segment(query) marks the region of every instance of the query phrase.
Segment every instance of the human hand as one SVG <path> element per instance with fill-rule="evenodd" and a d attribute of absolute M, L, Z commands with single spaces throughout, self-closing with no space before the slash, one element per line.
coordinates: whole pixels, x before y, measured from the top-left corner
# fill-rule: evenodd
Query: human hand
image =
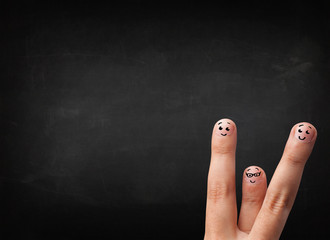
<path fill-rule="evenodd" d="M 311 153 L 317 136 L 317 130 L 312 124 L 305 122 L 296 124 L 292 128 L 281 159 L 276 169 L 268 188 L 265 172 L 259 166 L 252 166 L 245 169 L 243 175 L 241 212 L 237 223 L 237 214 L 235 180 L 235 156 L 237 137 L 237 129 L 235 123 L 229 119 L 222 119 L 216 123 L 213 130 L 211 148 L 211 159 L 208 177 L 208 184 L 205 229 L 204 240 L 211 240 L 215 239 L 220 240 L 242 239 L 247 240 L 274 240 L 279 238 L 292 207 L 298 190 L 305 164 Z"/>

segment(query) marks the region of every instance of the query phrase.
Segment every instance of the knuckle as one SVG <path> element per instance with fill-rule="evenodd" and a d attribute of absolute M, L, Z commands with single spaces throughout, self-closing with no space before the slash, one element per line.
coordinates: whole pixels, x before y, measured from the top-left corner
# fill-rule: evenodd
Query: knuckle
<path fill-rule="evenodd" d="M 265 205 L 268 211 L 273 214 L 277 215 L 285 213 L 285 212 L 290 210 L 291 206 L 291 201 L 290 197 L 288 193 L 278 192 L 280 193 L 270 193 L 270 194 L 265 200 Z"/>
<path fill-rule="evenodd" d="M 230 187 L 228 184 L 217 182 L 218 183 L 213 183 L 209 184 L 207 198 L 214 201 L 218 201 L 223 199 L 227 197 L 230 193 L 231 192 Z"/>
<path fill-rule="evenodd" d="M 213 153 L 214 151 L 214 153 L 223 155 L 232 154 L 234 152 L 232 147 L 228 145 L 220 144 L 215 146 L 214 146 L 212 150 Z"/>
<path fill-rule="evenodd" d="M 305 164 L 305 162 L 301 157 L 297 156 L 298 155 L 292 152 L 288 152 L 286 156 L 286 158 L 287 162 L 294 166 L 300 166 Z"/>
<path fill-rule="evenodd" d="M 262 204 L 263 200 L 263 197 L 262 196 L 258 196 L 255 195 L 251 196 L 244 196 L 242 197 L 242 201 L 247 202 L 245 203 L 250 204 L 254 206 L 257 205 Z"/>

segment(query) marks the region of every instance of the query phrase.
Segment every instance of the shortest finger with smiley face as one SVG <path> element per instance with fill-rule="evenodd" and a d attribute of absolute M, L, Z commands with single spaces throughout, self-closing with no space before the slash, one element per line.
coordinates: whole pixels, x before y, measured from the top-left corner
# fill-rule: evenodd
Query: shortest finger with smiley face
<path fill-rule="evenodd" d="M 246 168 L 244 172 L 244 176 L 243 177 L 245 182 L 246 182 L 249 184 L 259 184 L 264 181 L 265 181 L 265 177 L 264 176 L 265 174 L 261 167 L 255 166 L 251 166 L 247 168 Z"/>

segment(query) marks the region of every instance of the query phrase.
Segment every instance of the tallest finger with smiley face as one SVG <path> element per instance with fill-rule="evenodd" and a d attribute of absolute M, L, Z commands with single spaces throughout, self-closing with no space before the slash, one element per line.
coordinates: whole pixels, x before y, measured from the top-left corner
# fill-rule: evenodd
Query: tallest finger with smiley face
<path fill-rule="evenodd" d="M 211 144 L 211 158 L 208 176 L 207 193 L 206 219 L 205 223 L 206 235 L 205 239 L 211 238 L 216 235 L 223 239 L 233 239 L 237 231 L 237 209 L 235 175 L 235 158 L 237 138 L 237 128 L 233 120 L 226 118 L 216 121 L 213 128 Z"/>
<path fill-rule="evenodd" d="M 216 125 L 218 130 L 218 134 L 222 136 L 229 136 L 233 133 L 234 127 L 234 125 L 232 121 L 227 119 L 223 119 L 223 120 L 218 121 L 217 125 Z"/>

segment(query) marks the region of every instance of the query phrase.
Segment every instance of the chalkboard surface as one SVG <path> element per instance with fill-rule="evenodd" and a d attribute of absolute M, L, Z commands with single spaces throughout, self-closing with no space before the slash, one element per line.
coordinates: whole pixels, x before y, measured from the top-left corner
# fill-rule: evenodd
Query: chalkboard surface
<path fill-rule="evenodd" d="M 248 165 L 258 165 L 264 168 L 270 180 L 280 158 L 291 127 L 298 122 L 307 120 L 317 127 L 319 135 L 314 151 L 307 164 L 295 204 L 282 235 L 282 239 L 326 239 L 329 211 L 330 172 L 328 139 L 330 114 L 329 109 L 329 7 L 325 4 L 304 5 L 296 1 L 282 5 L 274 1 L 262 3 L 254 2 L 243 5 L 232 3 L 220 6 L 204 3 L 169 4 L 138 1 L 104 5 L 88 2 L 74 3 L 26 1 L 2 4 L 0 71 L 1 89 L 1 213 L 3 239 L 80 239 L 87 236 L 92 239 L 110 239 L 120 233 L 119 239 L 203 239 L 207 174 L 210 156 L 210 141 L 213 124 L 220 118 L 227 117 L 235 121 L 238 127 L 237 168 L 237 193 L 239 206 L 241 194 L 241 173 Z"/>

